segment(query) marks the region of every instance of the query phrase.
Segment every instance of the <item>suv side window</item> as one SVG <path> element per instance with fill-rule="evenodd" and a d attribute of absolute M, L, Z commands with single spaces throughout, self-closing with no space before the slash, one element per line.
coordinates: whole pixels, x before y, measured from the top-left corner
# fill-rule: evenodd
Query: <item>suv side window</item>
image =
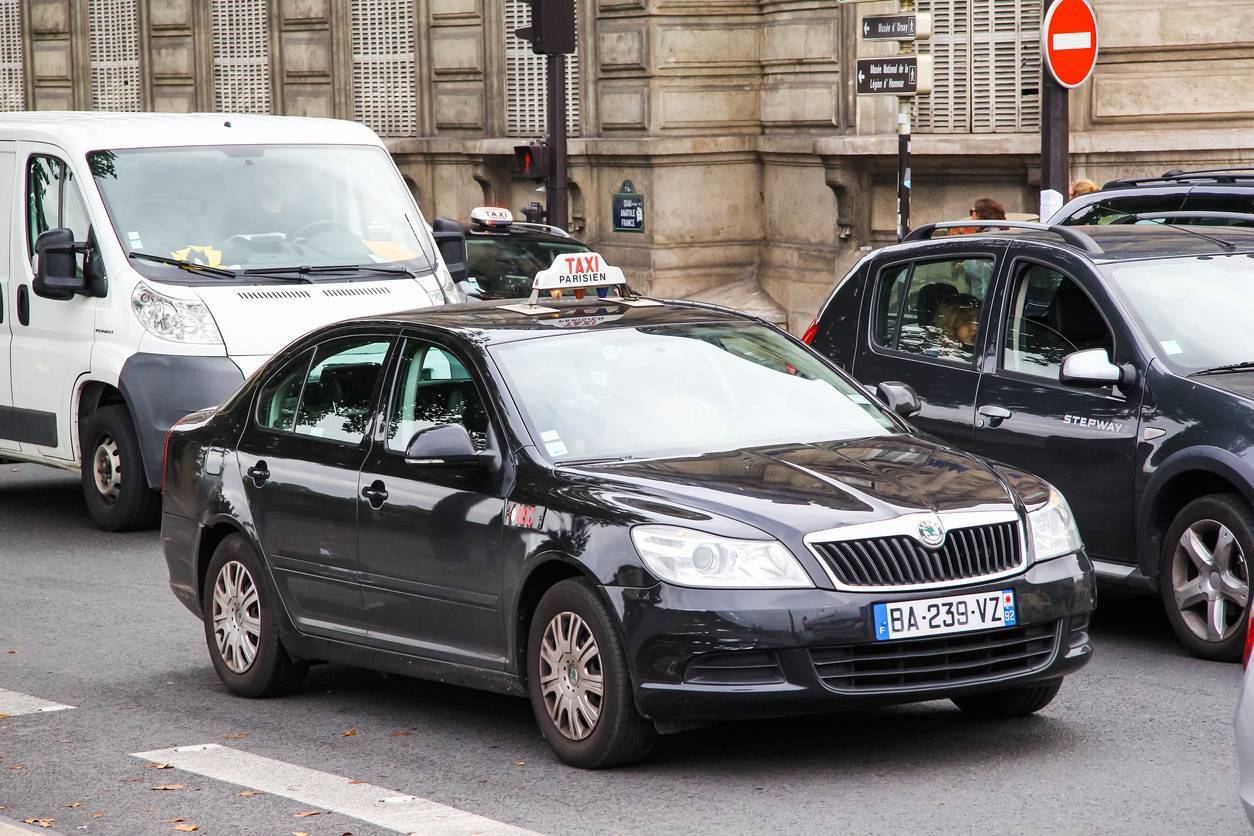
<path fill-rule="evenodd" d="M 486 409 L 469 372 L 457 357 L 439 346 L 418 339 L 408 339 L 405 344 L 398 367 L 395 389 L 390 410 L 386 442 L 388 449 L 394 452 L 404 453 L 411 438 L 421 430 L 441 425 L 459 424 L 465 427 L 479 451 L 486 449 L 488 444 L 488 421 Z"/>
<path fill-rule="evenodd" d="M 35 241 L 42 232 L 57 228 L 68 228 L 73 232 L 75 241 L 86 241 L 89 223 L 86 207 L 70 169 L 61 160 L 45 155 L 32 155 L 27 164 L 26 198 L 28 217 L 28 254 L 33 254 Z"/>
<path fill-rule="evenodd" d="M 945 360 L 974 364 L 981 311 L 989 292 L 994 262 L 992 256 L 926 261 L 891 267 L 880 274 L 875 302 L 872 329 L 875 342 L 885 348 Z"/>
<path fill-rule="evenodd" d="M 259 425 L 265 428 L 287 432 L 292 429 L 299 404 L 301 392 L 303 388 L 313 353 L 311 348 L 272 376 L 262 388 L 257 407 L 256 419 Z"/>
<path fill-rule="evenodd" d="M 1109 356 L 1113 349 L 1113 339 L 1108 325 L 1088 295 L 1070 278 L 1058 270 L 1040 264 L 1025 264 L 1017 273 L 1008 313 L 1002 357 L 1002 367 L 1009 371 L 1057 381 L 1063 357 L 1075 351 L 1103 347 Z"/>

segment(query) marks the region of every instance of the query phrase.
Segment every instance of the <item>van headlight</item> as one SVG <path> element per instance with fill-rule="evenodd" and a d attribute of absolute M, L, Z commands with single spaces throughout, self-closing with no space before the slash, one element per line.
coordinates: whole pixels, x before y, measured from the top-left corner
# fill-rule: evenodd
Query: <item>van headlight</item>
<path fill-rule="evenodd" d="M 1051 486 L 1048 501 L 1042 506 L 1028 512 L 1028 519 L 1033 557 L 1036 562 L 1058 557 L 1078 551 L 1083 547 L 1082 541 L 1072 513 L 1063 495 Z"/>
<path fill-rule="evenodd" d="M 198 344 L 223 344 L 221 334 L 207 307 L 201 303 L 172 298 L 154 290 L 141 281 L 132 295 L 132 310 L 147 331 L 161 338 L 180 342 Z"/>
<path fill-rule="evenodd" d="M 658 578 L 680 586 L 718 588 L 812 588 L 813 583 L 794 555 L 777 540 L 743 540 L 720 537 L 692 529 L 662 525 L 642 525 L 631 529 L 632 540 L 646 567 Z"/>

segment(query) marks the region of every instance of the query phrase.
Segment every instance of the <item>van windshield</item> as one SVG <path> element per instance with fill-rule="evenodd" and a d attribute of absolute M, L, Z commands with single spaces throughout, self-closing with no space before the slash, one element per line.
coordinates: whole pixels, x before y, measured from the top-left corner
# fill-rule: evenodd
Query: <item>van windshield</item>
<path fill-rule="evenodd" d="M 433 246 L 426 241 L 426 228 L 384 148 L 369 146 L 243 146 L 233 145 L 96 151 L 88 155 L 89 165 L 120 241 L 136 269 L 161 277 L 179 268 L 155 263 L 156 259 L 189 261 L 225 271 L 196 273 L 181 271 L 181 278 L 221 279 L 233 271 L 262 271 L 304 267 L 360 267 L 366 270 L 385 263 L 422 272 L 434 271 Z M 308 280 L 321 275 L 342 282 L 345 272 L 308 274 Z"/>

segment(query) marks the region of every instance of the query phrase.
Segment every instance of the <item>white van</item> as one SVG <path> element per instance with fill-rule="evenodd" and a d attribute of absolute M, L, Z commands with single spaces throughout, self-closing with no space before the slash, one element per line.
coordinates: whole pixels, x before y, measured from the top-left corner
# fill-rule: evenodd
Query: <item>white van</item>
<path fill-rule="evenodd" d="M 41 112 L 0 115 L 0 459 L 34 462 L 81 471 L 88 508 L 100 528 L 118 530 L 147 526 L 158 518 L 164 436 L 179 417 L 225 400 L 269 355 L 310 329 L 344 318 L 441 304 L 459 297 L 427 225 L 385 147 L 372 131 L 353 122 L 271 116 L 68 113 Z"/>

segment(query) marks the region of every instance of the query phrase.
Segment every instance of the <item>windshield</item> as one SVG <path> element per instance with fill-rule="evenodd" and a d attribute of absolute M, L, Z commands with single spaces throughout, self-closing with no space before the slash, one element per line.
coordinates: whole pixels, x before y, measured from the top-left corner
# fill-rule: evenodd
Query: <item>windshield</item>
<path fill-rule="evenodd" d="M 1131 214 L 1185 211 L 1204 211 L 1241 213 L 1245 214 L 1254 213 L 1254 192 L 1247 194 L 1217 195 L 1213 193 L 1188 194 L 1183 189 L 1180 193 L 1169 194 L 1112 196 L 1088 205 L 1074 212 L 1061 222 L 1065 225 L 1102 225 L 1112 223 Z M 1228 225 L 1251 226 L 1244 221 L 1211 219 L 1186 219 L 1171 220 L 1173 225 Z M 1142 223 L 1162 223 L 1162 221 L 1148 220 Z"/>
<path fill-rule="evenodd" d="M 830 441 L 898 433 L 892 420 L 818 359 L 773 330 L 758 325 L 694 324 L 576 332 L 494 346 L 490 349 L 526 419 L 534 439 L 555 462 L 595 459 L 650 458 L 701 454 L 767 445 Z"/>
<path fill-rule="evenodd" d="M 549 268 L 558 255 L 588 251 L 586 246 L 576 243 L 562 243 L 501 235 L 489 238 L 467 237 L 467 261 L 469 277 L 475 280 L 482 291 L 481 299 L 521 298 L 530 295 L 535 274 Z"/>
<path fill-rule="evenodd" d="M 1254 362 L 1254 340 L 1250 338 L 1249 324 L 1254 318 L 1254 255 L 1234 254 L 1189 258 L 1177 258 L 1116 264 L 1103 269 L 1113 286 L 1129 307 L 1160 358 L 1179 372 L 1188 373 L 1237 363 Z"/>
<path fill-rule="evenodd" d="M 88 156 L 89 165 L 125 251 L 236 270 L 361 265 L 396 262 L 426 273 L 434 269 L 429 246 L 417 236 L 422 226 L 409 194 L 384 149 L 371 146 L 215 146 L 97 151 Z M 134 259 L 132 266 L 155 275 L 169 274 L 177 268 Z M 212 282 L 212 274 L 183 272 L 181 278 L 199 276 Z"/>

